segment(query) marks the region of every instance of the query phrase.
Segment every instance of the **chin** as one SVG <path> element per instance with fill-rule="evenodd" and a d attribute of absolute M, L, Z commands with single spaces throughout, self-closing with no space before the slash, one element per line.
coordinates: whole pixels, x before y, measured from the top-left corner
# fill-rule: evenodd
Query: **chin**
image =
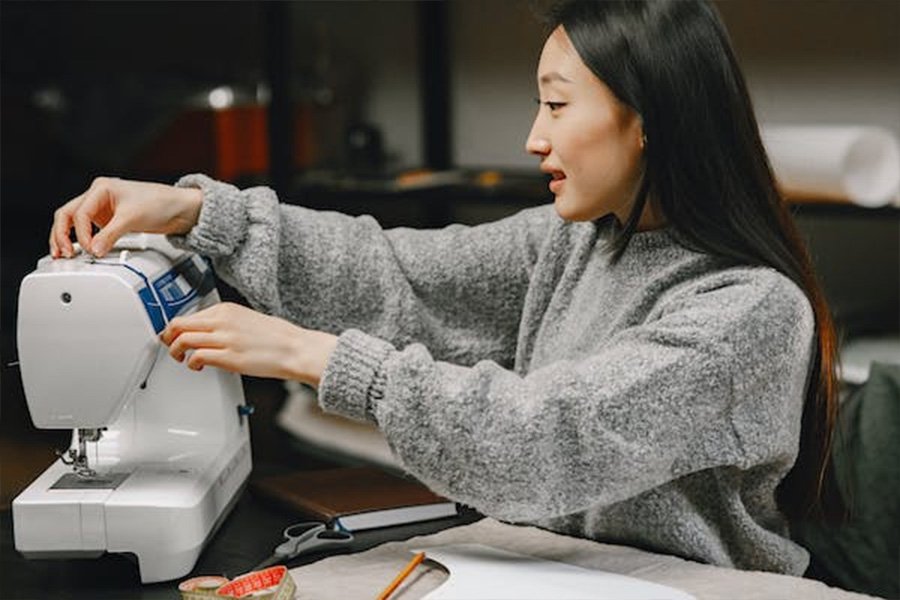
<path fill-rule="evenodd" d="M 559 217 L 567 221 L 578 222 L 595 220 L 597 218 L 596 211 L 591 211 L 582 206 L 577 202 L 567 198 L 565 195 L 556 195 L 554 202 L 554 208 Z"/>

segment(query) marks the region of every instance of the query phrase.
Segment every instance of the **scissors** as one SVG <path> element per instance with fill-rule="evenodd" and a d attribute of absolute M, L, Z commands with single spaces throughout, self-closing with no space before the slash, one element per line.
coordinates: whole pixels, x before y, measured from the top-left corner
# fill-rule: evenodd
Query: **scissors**
<path fill-rule="evenodd" d="M 287 527 L 283 534 L 285 541 L 278 546 L 269 557 L 254 567 L 251 571 L 256 571 L 273 565 L 283 563 L 302 554 L 320 551 L 348 545 L 355 539 L 352 534 L 348 532 L 328 529 L 324 523 L 318 522 L 301 522 Z"/>

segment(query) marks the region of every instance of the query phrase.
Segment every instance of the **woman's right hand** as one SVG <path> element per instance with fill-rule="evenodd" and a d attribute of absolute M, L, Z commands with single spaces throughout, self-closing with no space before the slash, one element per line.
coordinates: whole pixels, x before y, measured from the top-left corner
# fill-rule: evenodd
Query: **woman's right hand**
<path fill-rule="evenodd" d="M 93 182 L 89 189 L 56 210 L 49 239 L 50 253 L 53 258 L 74 256 L 74 248 L 69 235 L 74 226 L 77 240 L 83 249 L 98 257 L 102 257 L 111 249 L 118 238 L 129 232 L 139 232 L 173 234 L 187 234 L 198 221 L 203 198 L 202 190 L 194 188 L 182 188 L 156 183 L 124 180 L 116 178 L 98 177 Z M 96 234 L 92 234 L 92 223 L 100 229 Z"/>

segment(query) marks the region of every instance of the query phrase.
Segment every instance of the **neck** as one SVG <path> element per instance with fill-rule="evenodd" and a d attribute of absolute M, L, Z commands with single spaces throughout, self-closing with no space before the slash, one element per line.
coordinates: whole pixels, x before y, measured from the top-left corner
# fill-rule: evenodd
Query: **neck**
<path fill-rule="evenodd" d="M 636 230 L 638 232 L 655 230 L 665 227 L 668 223 L 654 198 L 650 197 L 647 201 L 640 217 Z M 618 211 L 616 215 L 620 224 L 624 224 L 629 214 L 618 214 Z"/>

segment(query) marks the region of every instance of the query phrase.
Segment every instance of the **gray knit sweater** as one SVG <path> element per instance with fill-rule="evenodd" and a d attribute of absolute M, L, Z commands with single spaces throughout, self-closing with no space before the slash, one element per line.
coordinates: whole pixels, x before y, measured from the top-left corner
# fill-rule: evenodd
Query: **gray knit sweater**
<path fill-rule="evenodd" d="M 774 502 L 775 487 L 794 462 L 814 327 L 811 308 L 800 288 L 770 268 L 727 267 L 711 257 L 684 249 L 667 230 L 636 233 L 620 262 L 612 264 L 603 248 L 612 231 L 612 220 L 575 224 L 561 220 L 550 206 L 529 209 L 497 222 L 471 227 L 456 225 L 439 230 L 383 229 L 372 219 L 282 205 L 269 188 L 240 189 L 194 174 L 178 184 L 203 188 L 204 201 L 198 225 L 185 237 L 173 240 L 213 259 L 218 274 L 241 291 L 256 309 L 341 336 L 319 386 L 319 400 L 324 410 L 377 423 L 403 467 L 435 491 L 504 521 L 535 524 L 560 533 L 639 546 L 719 565 L 801 574 L 808 564 L 807 552 L 788 539 L 786 525 Z"/>

